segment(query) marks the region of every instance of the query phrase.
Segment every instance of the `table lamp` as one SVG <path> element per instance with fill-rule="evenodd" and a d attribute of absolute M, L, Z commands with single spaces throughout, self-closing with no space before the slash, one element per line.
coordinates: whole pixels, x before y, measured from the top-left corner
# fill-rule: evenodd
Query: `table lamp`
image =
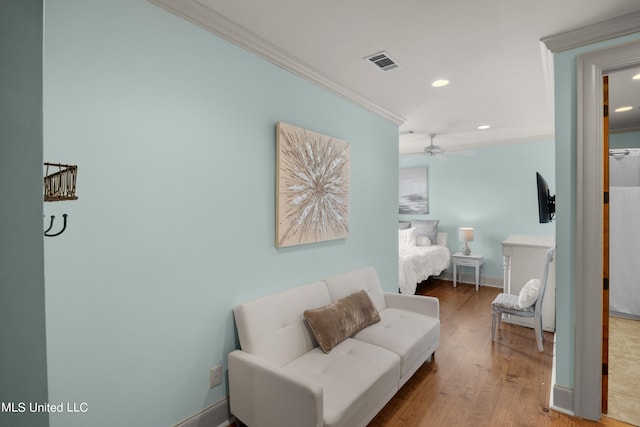
<path fill-rule="evenodd" d="M 470 255 L 471 253 L 469 246 L 468 247 L 468 242 L 474 240 L 474 229 L 472 228 L 459 228 L 459 240 L 465 242 L 465 244 L 462 250 L 462 254 L 465 255 Z"/>

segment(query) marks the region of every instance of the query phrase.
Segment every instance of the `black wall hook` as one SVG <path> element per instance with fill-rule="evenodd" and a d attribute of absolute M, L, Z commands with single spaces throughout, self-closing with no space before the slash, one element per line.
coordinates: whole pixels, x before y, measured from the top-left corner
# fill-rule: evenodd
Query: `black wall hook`
<path fill-rule="evenodd" d="M 48 237 L 53 237 L 57 236 L 61 234 L 65 231 L 67 223 L 67 214 L 63 214 L 63 225 L 62 229 L 58 232 L 53 234 L 48 234 L 51 229 L 52 229 L 55 217 L 54 215 L 51 215 L 50 222 L 48 229 L 44 231 L 44 235 Z"/>

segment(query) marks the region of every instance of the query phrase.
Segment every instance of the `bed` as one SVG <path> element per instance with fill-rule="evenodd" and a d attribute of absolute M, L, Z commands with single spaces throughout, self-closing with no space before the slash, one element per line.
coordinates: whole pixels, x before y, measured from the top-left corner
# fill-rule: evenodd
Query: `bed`
<path fill-rule="evenodd" d="M 416 220 L 409 223 L 401 223 L 399 233 L 399 288 L 401 293 L 410 294 L 415 294 L 417 284 L 433 276 L 439 275 L 449 266 L 451 254 L 447 244 L 447 233 L 437 231 L 438 220 Z"/>

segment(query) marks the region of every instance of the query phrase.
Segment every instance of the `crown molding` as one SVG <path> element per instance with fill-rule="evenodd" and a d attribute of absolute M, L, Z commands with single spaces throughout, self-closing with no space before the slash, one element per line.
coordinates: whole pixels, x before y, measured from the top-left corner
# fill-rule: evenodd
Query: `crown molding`
<path fill-rule="evenodd" d="M 551 52 L 556 53 L 610 39 L 628 35 L 633 33 L 640 32 L 640 12 L 635 12 L 582 27 L 542 38 L 541 40 Z"/>
<path fill-rule="evenodd" d="M 539 42 L 540 47 L 541 61 L 543 69 L 543 74 L 545 85 L 545 87 L 549 109 L 551 123 L 553 123 L 555 119 L 555 103 L 554 88 L 555 90 L 554 81 L 554 65 L 553 54 L 546 46 L 543 42 Z"/>
<path fill-rule="evenodd" d="M 152 3 L 209 31 L 253 53 L 278 66 L 320 86 L 339 96 L 360 106 L 365 109 L 382 117 L 399 126 L 404 123 L 406 119 L 381 107 L 357 93 L 330 79 L 290 54 L 265 40 L 251 31 L 213 10 L 196 0 L 147 0 Z"/>

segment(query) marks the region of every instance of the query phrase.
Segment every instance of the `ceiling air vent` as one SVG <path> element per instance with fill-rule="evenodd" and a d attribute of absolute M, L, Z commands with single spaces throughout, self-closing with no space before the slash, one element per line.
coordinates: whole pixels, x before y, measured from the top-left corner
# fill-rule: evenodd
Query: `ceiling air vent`
<path fill-rule="evenodd" d="M 388 71 L 395 68 L 397 68 L 400 66 L 385 52 L 384 51 L 365 57 L 365 59 L 369 61 L 375 65 L 379 68 L 384 71 Z"/>

